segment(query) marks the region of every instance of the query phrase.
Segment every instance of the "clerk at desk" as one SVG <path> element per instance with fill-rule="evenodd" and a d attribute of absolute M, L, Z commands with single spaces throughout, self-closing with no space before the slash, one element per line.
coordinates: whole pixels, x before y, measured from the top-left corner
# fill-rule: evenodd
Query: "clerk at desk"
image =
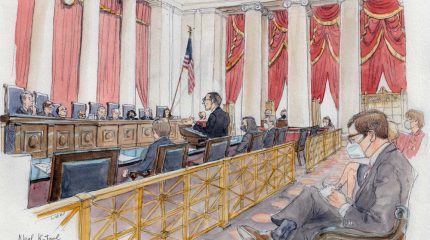
<path fill-rule="evenodd" d="M 222 99 L 218 92 L 209 92 L 202 100 L 206 111 L 211 111 L 205 128 L 197 124 L 194 125 L 193 129 L 201 132 L 206 135 L 210 138 L 214 138 L 228 136 L 228 129 L 230 122 L 229 115 L 224 111 L 220 108 L 222 101 Z"/>

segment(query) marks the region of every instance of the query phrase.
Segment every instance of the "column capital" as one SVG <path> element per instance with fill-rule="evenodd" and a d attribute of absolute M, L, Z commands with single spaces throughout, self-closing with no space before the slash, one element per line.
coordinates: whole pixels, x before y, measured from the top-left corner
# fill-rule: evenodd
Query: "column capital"
<path fill-rule="evenodd" d="M 270 19 L 273 19 L 274 16 L 272 11 L 271 11 L 267 8 L 260 2 L 248 2 L 250 3 L 245 3 L 241 4 L 241 10 L 245 12 L 252 10 L 261 12 L 262 16 L 266 16 Z"/>
<path fill-rule="evenodd" d="M 294 4 L 300 4 L 302 6 L 306 6 L 310 4 L 309 1 L 310 0 L 284 0 L 282 4 L 283 7 L 285 8 L 289 8 Z"/>

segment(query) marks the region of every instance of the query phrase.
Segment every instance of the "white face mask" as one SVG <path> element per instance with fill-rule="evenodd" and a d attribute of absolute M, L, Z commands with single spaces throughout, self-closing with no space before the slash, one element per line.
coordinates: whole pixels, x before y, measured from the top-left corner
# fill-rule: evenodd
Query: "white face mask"
<path fill-rule="evenodd" d="M 407 121 L 404 122 L 404 125 L 405 129 L 410 130 L 412 128 L 411 123 L 411 122 L 407 120 Z"/>
<path fill-rule="evenodd" d="M 353 159 L 357 159 L 366 158 L 365 154 L 360 145 L 359 144 L 354 142 L 355 143 L 348 143 L 346 147 L 347 152 L 350 158 Z"/>

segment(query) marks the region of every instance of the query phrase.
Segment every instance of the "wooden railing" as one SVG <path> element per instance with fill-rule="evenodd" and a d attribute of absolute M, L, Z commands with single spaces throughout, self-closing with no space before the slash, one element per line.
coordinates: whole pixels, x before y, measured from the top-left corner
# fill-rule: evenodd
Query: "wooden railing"
<path fill-rule="evenodd" d="M 287 143 L 282 145 L 196 166 L 158 175 L 137 181 L 127 183 L 93 192 L 80 194 L 74 197 L 47 205 L 36 210 L 37 216 L 41 218 L 60 214 L 65 216 L 60 225 L 65 225 L 73 218 L 77 216 L 78 224 L 77 230 L 81 240 L 94 239 L 116 239 L 122 237 L 130 239 L 192 239 L 202 235 L 217 227 L 228 226 L 228 221 L 295 181 L 295 148 L 294 143 Z"/>
<path fill-rule="evenodd" d="M 305 149 L 306 165 L 306 172 L 308 173 L 312 171 L 316 165 L 338 150 L 341 146 L 341 129 L 336 129 L 338 130 L 329 131 L 319 134 L 314 137 L 308 137 L 306 143 Z"/>

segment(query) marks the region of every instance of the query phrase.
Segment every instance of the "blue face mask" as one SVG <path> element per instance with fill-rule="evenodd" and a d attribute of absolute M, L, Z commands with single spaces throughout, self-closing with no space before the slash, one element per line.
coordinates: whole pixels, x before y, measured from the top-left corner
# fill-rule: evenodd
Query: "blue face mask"
<path fill-rule="evenodd" d="M 411 122 L 409 121 L 405 121 L 404 124 L 405 129 L 409 130 L 413 127 L 411 127 Z"/>
<path fill-rule="evenodd" d="M 346 147 L 347 152 L 350 158 L 353 159 L 357 159 L 366 158 L 365 154 L 360 145 L 359 144 L 354 142 L 355 143 L 348 143 Z"/>

